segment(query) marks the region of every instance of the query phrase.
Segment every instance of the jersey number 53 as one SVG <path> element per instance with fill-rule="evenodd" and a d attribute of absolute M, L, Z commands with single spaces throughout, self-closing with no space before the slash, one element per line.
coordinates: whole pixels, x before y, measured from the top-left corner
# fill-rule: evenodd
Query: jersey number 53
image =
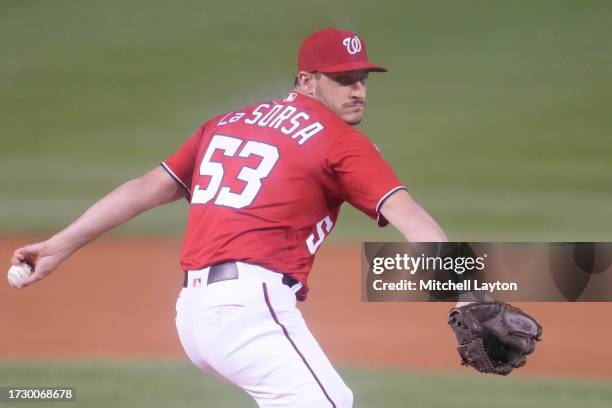
<path fill-rule="evenodd" d="M 214 204 L 239 209 L 251 204 L 262 186 L 262 180 L 270 174 L 279 157 L 278 147 L 269 144 L 253 141 L 247 141 L 239 152 L 238 150 L 244 141 L 238 138 L 215 134 L 212 138 L 202 160 L 199 171 L 199 175 L 212 177 L 206 189 L 196 184 L 192 196 L 191 204 L 205 204 L 215 198 Z M 256 168 L 242 167 L 236 179 L 246 182 L 245 188 L 239 193 L 232 192 L 228 186 L 221 186 L 224 173 L 223 163 L 211 161 L 211 159 L 215 150 L 221 150 L 225 156 L 234 157 L 237 152 L 239 157 L 245 158 L 255 155 L 263 158 Z"/>

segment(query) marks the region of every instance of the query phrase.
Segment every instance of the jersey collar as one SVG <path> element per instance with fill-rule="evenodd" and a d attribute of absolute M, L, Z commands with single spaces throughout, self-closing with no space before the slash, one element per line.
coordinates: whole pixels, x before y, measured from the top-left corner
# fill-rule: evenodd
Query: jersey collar
<path fill-rule="evenodd" d="M 282 102 L 287 102 L 298 105 L 304 106 L 317 107 L 321 107 L 326 108 L 323 104 L 317 100 L 306 95 L 302 94 L 298 92 L 292 91 L 287 96 Z"/>

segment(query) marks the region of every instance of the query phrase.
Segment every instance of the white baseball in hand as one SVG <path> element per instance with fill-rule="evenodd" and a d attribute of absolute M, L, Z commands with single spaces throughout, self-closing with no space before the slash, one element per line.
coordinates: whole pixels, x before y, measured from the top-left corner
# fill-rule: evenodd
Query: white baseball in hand
<path fill-rule="evenodd" d="M 12 265 L 8 271 L 7 276 L 9 283 L 12 287 L 17 287 L 20 282 L 31 274 L 32 272 L 30 265 L 26 263 L 24 263 L 17 265 Z"/>

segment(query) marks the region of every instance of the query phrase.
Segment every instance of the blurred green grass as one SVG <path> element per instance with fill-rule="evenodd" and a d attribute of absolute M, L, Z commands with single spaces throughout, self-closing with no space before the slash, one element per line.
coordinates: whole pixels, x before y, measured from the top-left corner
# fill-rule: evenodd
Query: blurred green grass
<path fill-rule="evenodd" d="M 238 389 L 209 376 L 204 375 L 187 361 L 90 361 L 59 362 L 9 361 L 0 362 L 0 386 L 76 386 L 77 402 L 61 405 L 68 407 L 145 407 L 149 408 L 174 406 L 187 407 L 256 407 L 255 403 Z M 583 407 L 588 408 L 609 407 L 612 400 L 612 385 L 599 381 L 513 377 L 495 377 L 476 375 L 425 374 L 401 371 L 361 369 L 352 368 L 340 370 L 346 383 L 352 388 L 355 396 L 355 406 L 383 408 L 426 407 L 460 408 L 497 407 L 548 408 Z M 19 407 L 58 407 L 58 403 L 19 403 Z"/>
<path fill-rule="evenodd" d="M 9 0 L 0 2 L 0 233 L 52 231 L 68 223 L 105 192 L 159 163 L 210 116 L 262 99 L 283 96 L 292 84 L 297 48 L 304 35 L 326 26 L 353 28 L 365 36 L 371 60 L 390 67 L 390 74 L 371 76 L 365 122 L 360 128 L 373 139 L 414 196 L 438 219 L 453 240 L 612 241 L 612 3 L 603 0 L 586 2 L 561 0 L 524 1 L 389 1 L 382 4 L 364 1 L 259 2 L 137 1 L 46 2 Z M 119 230 L 128 233 L 181 233 L 185 222 L 185 202 L 155 210 Z M 365 217 L 347 207 L 333 236 L 337 239 L 390 240 L 399 237 L 391 228 L 379 229 Z"/>

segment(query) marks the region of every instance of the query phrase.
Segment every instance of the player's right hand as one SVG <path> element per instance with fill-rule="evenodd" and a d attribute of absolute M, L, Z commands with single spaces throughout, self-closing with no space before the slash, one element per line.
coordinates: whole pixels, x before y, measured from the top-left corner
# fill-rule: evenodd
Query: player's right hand
<path fill-rule="evenodd" d="M 67 256 L 63 254 L 58 250 L 54 250 L 47 240 L 39 243 L 29 244 L 14 251 L 11 261 L 12 265 L 18 265 L 22 263 L 26 263 L 30 265 L 32 269 L 32 273 L 18 284 L 17 288 L 24 288 L 44 278 L 50 273 L 58 267 Z"/>

